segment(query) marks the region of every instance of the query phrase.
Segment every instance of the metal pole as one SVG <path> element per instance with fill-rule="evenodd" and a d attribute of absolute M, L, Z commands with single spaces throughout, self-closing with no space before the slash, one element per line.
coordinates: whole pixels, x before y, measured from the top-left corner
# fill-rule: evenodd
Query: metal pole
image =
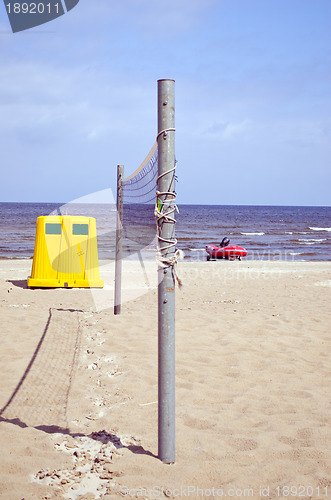
<path fill-rule="evenodd" d="M 123 233 L 123 189 L 124 167 L 123 165 L 117 165 L 117 207 L 116 230 L 116 239 L 115 262 L 115 278 L 114 301 L 114 315 L 120 314 L 121 310 L 121 292 L 122 270 L 122 255 Z"/>
<path fill-rule="evenodd" d="M 175 285 L 172 265 L 163 267 L 159 264 L 158 271 L 159 275 L 158 296 L 158 457 L 165 463 L 175 463 L 175 457 Z M 167 131 L 158 136 L 158 192 L 167 194 L 160 194 L 158 203 L 160 212 L 165 213 L 175 207 L 175 174 L 172 170 L 175 166 L 175 132 L 168 129 L 174 129 L 175 123 L 175 80 L 158 80 L 158 133 L 167 129 Z M 159 236 L 165 240 L 175 240 L 175 223 L 162 218 L 158 221 L 159 227 Z M 166 248 L 169 244 L 159 239 L 159 247 L 161 258 L 166 260 L 174 256 L 175 246 Z M 169 174 L 161 175 L 170 170 Z"/>

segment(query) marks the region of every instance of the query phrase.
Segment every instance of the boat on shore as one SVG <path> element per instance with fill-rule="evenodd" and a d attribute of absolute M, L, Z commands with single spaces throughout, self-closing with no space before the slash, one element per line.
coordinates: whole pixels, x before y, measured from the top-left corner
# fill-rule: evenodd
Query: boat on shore
<path fill-rule="evenodd" d="M 207 260 L 225 259 L 232 260 L 238 259 L 239 260 L 247 255 L 247 250 L 242 247 L 237 245 L 233 245 L 229 246 L 230 240 L 225 237 L 219 245 L 210 244 L 205 247 L 207 254 Z"/>

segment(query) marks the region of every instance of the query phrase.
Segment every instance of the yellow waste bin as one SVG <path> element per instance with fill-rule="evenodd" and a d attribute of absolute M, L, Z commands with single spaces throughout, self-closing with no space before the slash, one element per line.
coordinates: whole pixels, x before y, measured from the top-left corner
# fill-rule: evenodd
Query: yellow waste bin
<path fill-rule="evenodd" d="M 101 289 L 104 285 L 104 281 L 100 279 L 97 244 L 96 221 L 93 217 L 71 216 L 40 216 L 37 220 L 35 245 L 31 275 L 28 279 L 28 287 L 82 287 L 86 288 L 97 287 Z"/>

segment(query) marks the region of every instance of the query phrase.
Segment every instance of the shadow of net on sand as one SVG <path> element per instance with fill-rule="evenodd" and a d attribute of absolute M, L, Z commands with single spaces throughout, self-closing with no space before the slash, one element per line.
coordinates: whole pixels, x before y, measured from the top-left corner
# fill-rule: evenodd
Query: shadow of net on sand
<path fill-rule="evenodd" d="M 0 411 L 0 419 L 13 422 L 23 427 L 28 426 L 35 427 L 48 432 L 53 432 L 57 430 L 63 432 L 69 432 L 68 417 L 68 400 L 78 354 L 79 350 L 81 333 L 79 321 L 79 311 L 68 309 L 50 309 L 48 320 L 41 338 L 29 363 L 24 373 L 7 403 Z"/>

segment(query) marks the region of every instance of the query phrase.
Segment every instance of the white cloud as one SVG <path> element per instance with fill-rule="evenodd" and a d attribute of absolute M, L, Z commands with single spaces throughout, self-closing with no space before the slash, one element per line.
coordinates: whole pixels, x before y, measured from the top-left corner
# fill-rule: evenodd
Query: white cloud
<path fill-rule="evenodd" d="M 259 10 L 259 19 L 255 16 L 253 7 L 244 0 L 237 2 L 218 0 L 171 0 L 165 5 L 157 0 L 81 0 L 76 8 L 52 23 L 25 33 L 12 35 L 0 7 L 0 40 L 2 49 L 0 55 L 0 127 L 3 162 L 7 167 L 2 189 L 5 195 L 16 199 L 18 172 L 34 178 L 34 185 L 25 196 L 58 199 L 58 192 L 64 200 L 104 186 L 96 177 L 104 177 L 106 185 L 115 177 L 109 166 L 124 163 L 128 173 L 136 169 L 154 141 L 156 130 L 156 79 L 169 77 L 176 79 L 176 150 L 180 164 L 190 166 L 190 174 L 199 171 L 200 165 L 208 161 L 211 176 L 217 175 L 219 161 L 238 171 L 246 172 L 247 163 L 252 170 L 252 178 L 264 172 L 267 164 L 282 164 L 284 171 L 295 168 L 301 175 L 305 164 L 307 173 L 318 167 L 328 170 L 331 134 L 328 56 L 330 34 L 319 10 L 307 6 L 299 11 L 301 20 L 305 9 L 315 16 L 316 31 L 314 40 L 303 38 L 298 22 L 290 26 L 284 41 L 267 7 Z M 277 0 L 271 0 L 270 6 L 277 12 L 278 21 L 289 11 L 296 20 L 298 1 L 282 7 Z M 47 179 L 45 164 L 48 170 L 59 173 L 47 187 L 49 192 L 38 193 L 35 183 Z M 193 175 L 179 185 L 182 193 L 194 188 Z M 69 174 L 64 194 L 61 176 Z M 324 35 L 316 29 L 324 21 Z M 86 177 L 92 169 L 94 176 Z"/>
<path fill-rule="evenodd" d="M 113 75 L 110 70 L 95 74 L 89 71 L 88 67 L 79 64 L 70 69 L 62 66 L 57 67 L 39 62 L 21 64 L 13 63 L 0 67 L 0 130 L 7 134 L 26 130 L 27 141 L 31 139 L 34 134 L 44 136 L 46 129 L 49 137 L 67 136 L 69 140 L 76 137 L 86 138 L 93 140 L 104 138 L 114 132 L 123 133 L 123 139 L 126 140 L 125 135 L 137 129 L 137 124 L 141 121 L 141 130 L 146 126 L 147 118 L 154 104 L 141 82 L 124 82 Z"/>
<path fill-rule="evenodd" d="M 208 137 L 213 138 L 220 139 L 226 141 L 244 139 L 245 135 L 250 129 L 251 121 L 245 118 L 242 122 L 216 122 L 205 130 L 202 134 Z"/>

